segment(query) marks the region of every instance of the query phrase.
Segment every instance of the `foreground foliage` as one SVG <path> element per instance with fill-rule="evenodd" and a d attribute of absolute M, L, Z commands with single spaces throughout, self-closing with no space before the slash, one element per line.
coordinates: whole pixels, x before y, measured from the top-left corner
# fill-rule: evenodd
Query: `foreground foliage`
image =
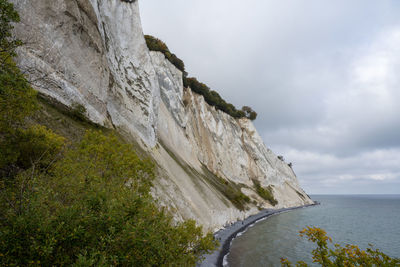
<path fill-rule="evenodd" d="M 17 162 L 20 157 L 20 151 L 15 147 L 19 144 L 18 140 L 28 133 L 21 128 L 24 123 L 25 117 L 31 115 L 37 108 L 36 97 L 36 93 L 30 86 L 16 65 L 13 59 L 15 55 L 15 50 L 22 42 L 12 36 L 12 32 L 13 28 L 12 23 L 20 20 L 18 13 L 14 10 L 13 5 L 5 0 L 0 0 L 0 153 L 0 176 L 7 174 L 12 177 L 12 169 L 15 169 Z"/>
<path fill-rule="evenodd" d="M 0 265 L 26 265 L 30 264 L 51 265 L 66 265 L 75 264 L 87 266 L 100 265 L 160 266 L 167 265 L 194 265 L 201 255 L 215 247 L 212 235 L 202 236 L 202 231 L 192 220 L 174 226 L 172 217 L 155 205 L 150 193 L 151 182 L 154 177 L 153 164 L 148 160 L 141 160 L 133 151 L 131 146 L 120 142 L 114 135 L 106 136 L 96 131 L 89 131 L 80 143 L 74 148 L 67 151 L 62 159 L 58 161 L 45 172 L 36 171 L 34 166 L 18 174 L 14 180 L 4 184 L 0 197 L 2 216 L 0 224 Z"/>
<path fill-rule="evenodd" d="M 159 208 L 150 193 L 151 186 L 155 175 L 153 163 L 147 159 L 142 159 L 137 156 L 132 145 L 124 143 L 113 134 L 104 135 L 101 131 L 87 131 L 86 135 L 77 143 L 70 143 L 63 137 L 43 126 L 30 123 L 27 119 L 38 110 L 36 94 L 14 63 L 15 49 L 21 42 L 12 39 L 11 30 L 11 22 L 18 22 L 19 18 L 12 5 L 4 0 L 0 0 L 0 59 L 2 65 L 0 71 L 0 266 L 109 266 L 113 265 L 132 266 L 193 266 L 206 253 L 214 249 L 216 244 L 211 234 L 203 236 L 201 227 L 197 227 L 193 220 L 175 224 L 169 212 Z M 78 110 L 72 117 L 81 122 L 83 110 Z"/>
<path fill-rule="evenodd" d="M 332 239 L 326 235 L 326 232 L 322 229 L 315 227 L 308 227 L 300 231 L 300 236 L 305 237 L 310 241 L 317 244 L 317 248 L 312 251 L 313 262 L 325 267 L 338 267 L 345 266 L 343 267 L 360 266 L 383 266 L 391 267 L 400 266 L 400 259 L 391 258 L 377 249 L 375 251 L 372 246 L 364 251 L 354 245 L 347 245 L 344 247 L 338 244 L 334 244 L 334 249 L 330 249 L 327 244 L 332 243 Z M 285 259 L 281 259 L 282 266 L 289 267 L 294 265 Z M 300 261 L 295 266 L 309 266 L 304 262 Z"/>

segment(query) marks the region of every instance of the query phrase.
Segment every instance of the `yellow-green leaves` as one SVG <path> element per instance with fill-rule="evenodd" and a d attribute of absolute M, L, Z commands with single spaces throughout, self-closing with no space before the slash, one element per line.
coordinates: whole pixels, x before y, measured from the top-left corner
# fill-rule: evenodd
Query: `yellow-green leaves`
<path fill-rule="evenodd" d="M 1 212 L 8 215 L 0 223 L 0 253 L 7 256 L 0 258 L 0 265 L 24 265 L 39 261 L 44 265 L 77 265 L 94 266 L 103 265 L 148 266 L 194 266 L 203 254 L 213 250 L 216 244 L 211 234 L 203 236 L 202 229 L 196 225 L 194 221 L 189 221 L 178 224 L 174 223 L 168 212 L 157 207 L 150 193 L 151 182 L 154 178 L 154 166 L 150 160 L 140 159 L 129 144 L 125 144 L 113 134 L 105 135 L 98 131 L 88 131 L 81 141 L 65 151 L 62 158 L 53 163 L 45 172 L 41 171 L 33 172 L 29 169 L 19 174 L 8 187 L 1 196 Z M 56 136 L 45 140 L 53 140 L 51 147 L 58 143 Z M 34 133 L 45 130 L 40 127 Z M 45 131 L 45 137 L 50 135 Z M 15 211 L 14 206 L 20 207 Z"/>
<path fill-rule="evenodd" d="M 357 246 L 348 244 L 344 247 L 338 244 L 334 244 L 334 249 L 331 249 L 328 245 L 332 243 L 332 239 L 328 236 L 324 230 L 316 227 L 307 227 L 300 232 L 300 236 L 305 237 L 310 241 L 317 244 L 317 248 L 312 251 L 313 262 L 325 267 L 349 267 L 358 266 L 362 267 L 367 266 L 378 266 L 393 267 L 400 266 L 400 259 L 392 258 L 378 250 L 374 250 L 372 246 L 364 251 Z M 288 260 L 281 258 L 281 265 L 287 267 L 294 266 Z M 296 267 L 303 267 L 308 266 L 305 262 L 297 262 Z"/>

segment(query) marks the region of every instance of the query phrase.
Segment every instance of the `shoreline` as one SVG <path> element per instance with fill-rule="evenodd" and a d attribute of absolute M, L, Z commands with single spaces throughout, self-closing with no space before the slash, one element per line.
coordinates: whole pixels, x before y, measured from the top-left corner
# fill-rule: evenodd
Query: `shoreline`
<path fill-rule="evenodd" d="M 229 253 L 232 240 L 237 237 L 238 234 L 244 232 L 248 228 L 253 225 L 259 221 L 267 218 L 273 215 L 297 209 L 304 208 L 312 206 L 319 205 L 316 201 L 314 204 L 311 204 L 294 207 L 278 209 L 276 210 L 270 209 L 266 209 L 254 215 L 250 216 L 244 220 L 238 221 L 229 226 L 218 231 L 214 235 L 214 237 L 219 240 L 220 244 L 219 248 L 211 254 L 206 254 L 204 260 L 196 265 L 197 267 L 218 266 L 223 266 L 224 257 Z"/>

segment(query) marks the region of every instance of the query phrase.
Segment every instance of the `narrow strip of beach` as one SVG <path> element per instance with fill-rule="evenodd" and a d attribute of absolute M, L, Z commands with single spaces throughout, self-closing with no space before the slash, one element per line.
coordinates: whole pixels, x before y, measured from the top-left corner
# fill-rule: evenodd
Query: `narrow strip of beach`
<path fill-rule="evenodd" d="M 231 243 L 234 238 L 240 233 L 245 231 L 249 227 L 254 224 L 258 221 L 266 218 L 273 215 L 288 211 L 311 206 L 318 205 L 318 203 L 314 203 L 316 204 L 312 204 L 301 206 L 288 208 L 276 209 L 277 210 L 271 209 L 262 210 L 260 213 L 250 216 L 244 220 L 236 222 L 229 226 L 225 228 L 220 230 L 214 234 L 215 238 L 219 240 L 220 245 L 216 251 L 211 254 L 207 254 L 202 262 L 197 264 L 197 267 L 223 266 L 224 257 L 229 253 Z"/>

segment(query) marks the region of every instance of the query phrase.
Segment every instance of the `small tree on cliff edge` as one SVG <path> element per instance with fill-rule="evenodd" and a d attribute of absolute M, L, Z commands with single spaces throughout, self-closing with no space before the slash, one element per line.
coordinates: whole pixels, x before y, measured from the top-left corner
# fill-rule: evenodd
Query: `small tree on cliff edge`
<path fill-rule="evenodd" d="M 248 106 L 244 106 L 243 105 L 242 110 L 244 113 L 246 118 L 247 118 L 253 121 L 254 120 L 256 119 L 257 115 L 257 113 L 250 107 Z"/>

